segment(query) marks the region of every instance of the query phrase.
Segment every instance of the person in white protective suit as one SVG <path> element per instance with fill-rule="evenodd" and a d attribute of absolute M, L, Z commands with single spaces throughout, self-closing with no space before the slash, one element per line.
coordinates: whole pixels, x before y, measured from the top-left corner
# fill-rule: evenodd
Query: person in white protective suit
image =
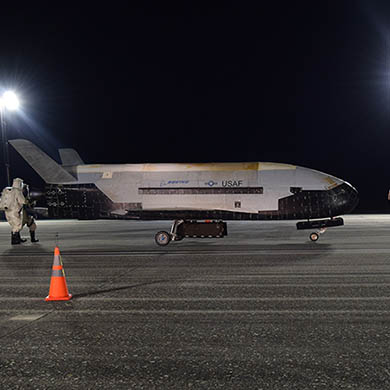
<path fill-rule="evenodd" d="M 22 228 L 23 218 L 23 208 L 26 203 L 26 199 L 23 194 L 23 180 L 19 178 L 15 178 L 13 181 L 12 187 L 9 192 L 10 201 L 9 202 L 9 207 L 5 211 L 5 215 L 7 220 L 10 225 L 12 230 L 11 237 L 11 245 L 19 244 L 27 240 L 20 238 L 20 232 Z"/>

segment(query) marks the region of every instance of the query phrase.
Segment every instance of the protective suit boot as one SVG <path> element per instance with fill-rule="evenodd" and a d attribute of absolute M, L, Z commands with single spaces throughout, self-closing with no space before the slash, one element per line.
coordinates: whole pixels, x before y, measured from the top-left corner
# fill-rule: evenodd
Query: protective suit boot
<path fill-rule="evenodd" d="M 12 231 L 11 236 L 11 244 L 14 245 L 19 244 L 21 243 L 19 234 L 17 233 L 13 233 Z"/>
<path fill-rule="evenodd" d="M 35 236 L 35 231 L 30 231 L 30 236 L 32 244 L 33 243 L 39 242 L 39 239 L 36 239 Z"/>
<path fill-rule="evenodd" d="M 20 243 L 23 243 L 27 241 L 27 239 L 25 239 L 21 238 L 20 233 L 20 232 L 17 233 Z"/>

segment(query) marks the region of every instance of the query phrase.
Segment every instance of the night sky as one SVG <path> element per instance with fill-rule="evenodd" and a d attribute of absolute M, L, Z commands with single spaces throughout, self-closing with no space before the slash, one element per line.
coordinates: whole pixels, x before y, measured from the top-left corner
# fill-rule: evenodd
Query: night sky
<path fill-rule="evenodd" d="M 390 1 L 303 1 L 255 2 L 206 2 L 203 8 L 199 2 L 183 2 L 182 6 L 141 1 L 133 8 L 121 2 L 85 5 L 47 7 L 18 5 L 2 14 L 0 28 L 0 86 L 13 89 L 21 96 L 23 112 L 8 115 L 8 138 L 28 138 L 58 160 L 58 147 L 74 147 L 87 163 L 267 161 L 290 163 L 315 169 L 340 177 L 354 185 L 360 193 L 360 204 L 357 211 L 388 211 L 387 194 L 390 182 Z M 12 149 L 11 154 L 11 175 L 22 177 L 37 187 L 44 183 Z M 1 181 L 5 186 L 5 175 L 2 169 Z"/>

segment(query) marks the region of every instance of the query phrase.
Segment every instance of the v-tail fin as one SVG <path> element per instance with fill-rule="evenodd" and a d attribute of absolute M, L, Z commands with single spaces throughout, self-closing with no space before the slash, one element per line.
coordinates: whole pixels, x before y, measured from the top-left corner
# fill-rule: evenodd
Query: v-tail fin
<path fill-rule="evenodd" d="M 16 139 L 14 140 L 9 140 L 9 142 L 16 150 L 27 162 L 41 177 L 46 183 L 53 184 L 64 184 L 77 182 L 77 179 L 68 172 L 60 165 L 30 141 L 23 139 Z"/>

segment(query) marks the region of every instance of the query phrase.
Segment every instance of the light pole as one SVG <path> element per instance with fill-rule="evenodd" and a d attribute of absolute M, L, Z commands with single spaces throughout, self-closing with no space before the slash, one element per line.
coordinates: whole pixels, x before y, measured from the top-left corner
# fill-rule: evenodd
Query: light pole
<path fill-rule="evenodd" d="M 0 100 L 0 123 L 2 139 L 3 149 L 4 164 L 6 169 L 7 181 L 7 186 L 10 186 L 10 171 L 9 152 L 7 134 L 6 124 L 5 117 L 5 110 L 9 110 L 11 111 L 16 110 L 19 106 L 19 101 L 17 97 L 13 91 L 5 91 Z"/>

